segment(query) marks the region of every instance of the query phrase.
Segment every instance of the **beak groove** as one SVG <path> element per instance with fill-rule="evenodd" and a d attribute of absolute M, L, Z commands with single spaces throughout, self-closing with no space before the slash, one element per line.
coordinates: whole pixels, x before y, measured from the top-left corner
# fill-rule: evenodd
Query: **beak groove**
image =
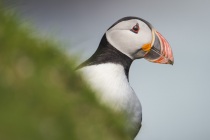
<path fill-rule="evenodd" d="M 150 50 L 150 51 L 147 52 L 144 57 L 145 59 L 151 62 L 163 64 L 169 64 L 173 65 L 174 61 L 172 50 L 168 42 L 167 41 L 160 33 L 153 29 L 152 32 L 153 35 L 152 46 Z"/>

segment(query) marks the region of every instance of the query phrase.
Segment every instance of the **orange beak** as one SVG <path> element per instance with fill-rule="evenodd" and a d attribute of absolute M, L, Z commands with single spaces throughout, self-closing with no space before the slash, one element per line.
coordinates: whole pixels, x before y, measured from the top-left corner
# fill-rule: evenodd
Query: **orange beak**
<path fill-rule="evenodd" d="M 147 60 L 151 62 L 163 64 L 169 64 L 173 65 L 174 61 L 172 50 L 168 42 L 167 41 L 160 33 L 153 29 L 152 31 L 153 37 L 152 44 L 151 42 L 151 47 L 147 53 L 145 54 L 144 58 Z"/>

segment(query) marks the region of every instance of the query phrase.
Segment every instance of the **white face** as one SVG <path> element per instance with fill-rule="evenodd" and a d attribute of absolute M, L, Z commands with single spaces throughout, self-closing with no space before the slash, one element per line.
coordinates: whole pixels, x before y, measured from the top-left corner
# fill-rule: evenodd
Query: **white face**
<path fill-rule="evenodd" d="M 135 55 L 137 54 L 137 53 L 142 47 L 144 45 L 152 42 L 152 32 L 148 25 L 146 24 L 142 21 L 138 19 L 133 19 L 129 20 L 120 22 L 106 32 L 106 37 L 109 43 L 114 47 L 132 59 L 136 59 L 142 57 L 142 56 Z M 130 31 L 134 28 L 133 27 L 137 25 L 139 26 L 139 31 L 137 32 Z"/>

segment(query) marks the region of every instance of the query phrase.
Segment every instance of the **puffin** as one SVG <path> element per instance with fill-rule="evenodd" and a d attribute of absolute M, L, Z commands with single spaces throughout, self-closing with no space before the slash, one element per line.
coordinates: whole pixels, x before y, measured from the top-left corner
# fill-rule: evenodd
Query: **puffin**
<path fill-rule="evenodd" d="M 104 105 L 114 111 L 120 113 L 124 113 L 126 117 L 126 130 L 132 139 L 134 139 L 138 133 L 141 127 L 142 117 L 142 108 L 141 104 L 129 82 L 129 70 L 131 65 L 134 60 L 143 58 L 149 61 L 154 63 L 165 64 L 169 64 L 173 65 L 174 61 L 172 50 L 169 44 L 165 38 L 147 21 L 141 18 L 137 17 L 129 16 L 121 19 L 114 23 L 105 33 L 102 38 L 96 51 L 91 57 L 81 64 L 76 68 L 82 75 L 87 83 L 95 92 L 96 96 L 100 103 Z"/>

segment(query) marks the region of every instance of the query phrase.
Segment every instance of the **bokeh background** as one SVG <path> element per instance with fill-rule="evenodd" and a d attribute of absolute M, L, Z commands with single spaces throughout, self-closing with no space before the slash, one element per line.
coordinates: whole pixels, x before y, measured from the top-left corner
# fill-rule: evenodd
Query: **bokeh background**
<path fill-rule="evenodd" d="M 133 88 L 136 92 L 143 106 L 143 125 L 141 131 L 135 140 L 209 140 L 210 138 L 210 83 L 209 81 L 210 77 L 210 66 L 209 62 L 210 56 L 209 36 L 210 14 L 210 0 L 196 0 L 192 1 L 188 0 L 126 0 L 52 0 L 5 0 L 4 2 L 8 8 L 15 9 L 22 19 L 32 23 L 37 30 L 36 34 L 40 34 L 44 36 L 51 36 L 63 43 L 63 46 L 69 47 L 69 55 L 73 55 L 77 54 L 81 62 L 91 56 L 96 49 L 102 36 L 109 26 L 119 19 L 126 16 L 137 16 L 145 19 L 151 23 L 160 33 L 164 35 L 171 45 L 174 55 L 175 61 L 174 66 L 154 64 L 142 59 L 134 62 L 130 71 L 130 82 Z"/>

